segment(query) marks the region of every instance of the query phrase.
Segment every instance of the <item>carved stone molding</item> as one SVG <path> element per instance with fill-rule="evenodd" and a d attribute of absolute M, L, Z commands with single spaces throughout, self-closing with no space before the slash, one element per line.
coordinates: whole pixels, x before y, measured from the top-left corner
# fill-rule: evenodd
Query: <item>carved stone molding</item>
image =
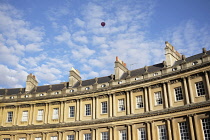
<path fill-rule="evenodd" d="M 99 99 L 106 98 L 108 98 L 108 95 L 102 95 L 98 96 Z"/>
<path fill-rule="evenodd" d="M 67 100 L 66 103 L 72 103 L 76 102 L 76 99 L 72 99 L 74 100 Z"/>
<path fill-rule="evenodd" d="M 10 106 L 6 106 L 5 108 L 10 109 L 17 107 L 14 105 L 8 105 Z"/>
<path fill-rule="evenodd" d="M 197 78 L 198 77 L 203 76 L 203 73 L 196 73 L 198 74 L 191 75 L 190 78 L 193 79 Z"/>
<path fill-rule="evenodd" d="M 172 80 L 171 79 L 170 84 L 174 84 L 182 81 L 182 79 L 174 79 L 176 80 Z"/>
<path fill-rule="evenodd" d="M 21 107 L 19 108 L 26 108 L 32 106 L 29 104 L 24 104 L 19 106 Z"/>
<path fill-rule="evenodd" d="M 36 105 L 35 103 L 36 107 L 41 106 L 45 106 L 47 104 L 43 103 L 36 103 Z"/>
<path fill-rule="evenodd" d="M 59 105 L 60 103 L 60 101 L 54 101 L 56 102 L 51 102 L 52 105 Z"/>
<path fill-rule="evenodd" d="M 132 93 L 134 93 L 138 92 L 143 91 L 143 88 L 139 88 L 131 90 L 134 92 Z"/>
<path fill-rule="evenodd" d="M 152 89 L 162 87 L 162 84 L 154 84 L 156 85 L 152 85 L 151 88 Z"/>
<path fill-rule="evenodd" d="M 116 96 L 125 95 L 126 93 L 124 90 L 123 92 L 119 92 L 115 93 Z"/>
<path fill-rule="evenodd" d="M 90 97 L 86 97 L 88 98 L 83 98 L 82 101 L 86 101 L 91 100 L 93 99 Z"/>

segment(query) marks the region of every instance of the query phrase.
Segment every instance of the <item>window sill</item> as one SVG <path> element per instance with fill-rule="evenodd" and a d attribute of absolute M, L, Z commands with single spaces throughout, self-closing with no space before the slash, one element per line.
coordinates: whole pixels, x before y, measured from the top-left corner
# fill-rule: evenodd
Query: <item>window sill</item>
<path fill-rule="evenodd" d="M 181 102 L 183 102 L 183 98 L 182 100 L 175 101 L 174 103 Z"/>
<path fill-rule="evenodd" d="M 43 122 L 43 120 L 35 120 L 38 122 Z"/>
<path fill-rule="evenodd" d="M 125 112 L 125 110 L 124 110 L 120 111 L 117 112 L 120 113 Z"/>
<path fill-rule="evenodd" d="M 199 95 L 201 96 L 197 96 L 194 98 L 206 97 L 206 95 Z"/>
<path fill-rule="evenodd" d="M 109 113 L 102 113 L 99 115 L 107 115 Z"/>
<path fill-rule="evenodd" d="M 52 119 L 52 121 L 58 121 L 58 119 Z"/>
<path fill-rule="evenodd" d="M 155 107 L 159 106 L 163 106 L 163 104 L 157 104 L 159 105 L 155 105 Z"/>

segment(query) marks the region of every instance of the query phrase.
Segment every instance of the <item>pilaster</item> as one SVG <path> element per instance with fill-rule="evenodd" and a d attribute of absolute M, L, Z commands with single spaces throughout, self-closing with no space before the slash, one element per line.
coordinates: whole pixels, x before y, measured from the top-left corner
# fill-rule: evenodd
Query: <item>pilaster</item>
<path fill-rule="evenodd" d="M 113 94 L 113 100 L 112 107 L 113 113 L 113 117 L 117 116 L 116 115 L 117 110 L 114 108 L 116 108 L 116 104 L 115 97 L 117 95 Z"/>
<path fill-rule="evenodd" d="M 194 97 L 192 89 L 191 80 L 189 75 L 187 78 L 187 79 L 189 91 L 190 101 L 190 103 L 194 103 Z"/>
<path fill-rule="evenodd" d="M 184 91 L 185 99 L 185 103 L 187 104 L 191 103 L 189 101 L 189 96 L 187 88 L 186 78 L 184 77 L 182 77 L 184 86 Z"/>
<path fill-rule="evenodd" d="M 205 80 L 207 89 L 208 100 L 210 100 L 210 90 L 209 79 L 208 72 L 206 71 L 204 72 L 205 76 Z"/>
<path fill-rule="evenodd" d="M 172 107 L 172 101 L 171 92 L 170 85 L 170 81 L 169 81 L 165 84 L 167 84 L 167 89 L 168 93 L 167 91 L 168 95 L 167 94 L 168 97 L 169 107 Z"/>
<path fill-rule="evenodd" d="M 193 123 L 193 118 L 194 114 L 189 115 L 187 116 L 188 118 L 189 127 L 190 135 L 191 140 L 195 140 L 194 128 Z"/>
<path fill-rule="evenodd" d="M 95 97 L 92 97 L 92 114 L 91 112 L 92 116 L 92 119 L 95 119 L 96 117 L 96 106 Z"/>
<path fill-rule="evenodd" d="M 149 102 L 148 103 L 149 107 L 149 111 L 152 111 L 153 109 L 153 103 L 152 99 L 151 86 L 149 86 L 148 89 L 148 98 Z"/>
<path fill-rule="evenodd" d="M 79 121 L 80 119 L 80 115 L 79 117 L 80 113 L 80 99 L 77 99 L 76 102 L 76 121 Z"/>
<path fill-rule="evenodd" d="M 133 98 L 133 91 L 131 89 L 130 94 L 130 113 L 133 114 L 134 112 Z"/>
<path fill-rule="evenodd" d="M 112 117 L 113 113 L 113 106 L 112 102 L 113 104 L 112 99 L 112 94 L 109 94 L 108 99 L 109 97 L 109 117 Z"/>
<path fill-rule="evenodd" d="M 163 90 L 164 100 L 164 104 L 165 108 L 168 108 L 168 99 L 167 95 L 166 84 L 165 83 L 161 83 L 163 84 Z"/>
<path fill-rule="evenodd" d="M 148 112 L 149 110 L 148 104 L 149 104 L 148 98 L 147 87 L 144 87 L 144 96 L 145 108 L 145 112 Z"/>
<path fill-rule="evenodd" d="M 126 91 L 126 114 L 129 115 L 130 113 L 130 100 L 129 95 L 130 97 L 129 92 L 130 91 Z"/>

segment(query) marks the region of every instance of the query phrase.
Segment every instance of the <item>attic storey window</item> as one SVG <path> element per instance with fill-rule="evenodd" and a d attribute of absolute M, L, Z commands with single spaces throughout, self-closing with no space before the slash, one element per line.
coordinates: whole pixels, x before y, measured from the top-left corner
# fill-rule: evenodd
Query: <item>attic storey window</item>
<path fill-rule="evenodd" d="M 176 68 L 172 68 L 172 71 L 176 71 L 178 69 Z"/>
<path fill-rule="evenodd" d="M 71 91 L 70 89 L 70 92 L 74 92 L 73 88 Z"/>
<path fill-rule="evenodd" d="M 90 88 L 91 87 L 86 87 L 85 90 L 89 90 Z"/>
<path fill-rule="evenodd" d="M 101 87 L 106 87 L 106 85 L 104 84 L 102 84 Z"/>
<path fill-rule="evenodd" d="M 55 95 L 59 94 L 59 92 L 54 92 Z"/>
<path fill-rule="evenodd" d="M 118 84 L 122 84 L 122 81 L 119 81 Z"/>

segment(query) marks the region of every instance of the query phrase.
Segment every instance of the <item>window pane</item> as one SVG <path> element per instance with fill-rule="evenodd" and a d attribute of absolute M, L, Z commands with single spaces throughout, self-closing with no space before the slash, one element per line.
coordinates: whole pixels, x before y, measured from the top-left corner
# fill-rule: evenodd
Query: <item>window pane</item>
<path fill-rule="evenodd" d="M 69 109 L 69 117 L 75 117 L 75 106 L 70 106 Z"/>
<path fill-rule="evenodd" d="M 28 121 L 28 111 L 23 111 L 22 114 L 22 121 Z"/>
<path fill-rule="evenodd" d="M 7 116 L 8 114 L 7 118 L 7 122 L 12 122 L 13 114 L 13 112 L 8 112 Z"/>
<path fill-rule="evenodd" d="M 165 125 L 160 125 L 162 126 L 158 126 L 158 128 L 159 140 L 167 140 L 167 134 Z"/>
<path fill-rule="evenodd" d="M 136 108 L 143 108 L 143 102 L 142 95 L 138 96 L 136 98 Z"/>
<path fill-rule="evenodd" d="M 180 136 L 181 140 L 190 140 L 189 135 L 188 127 L 186 122 L 182 122 L 180 123 L 179 124 L 180 132 Z"/>
<path fill-rule="evenodd" d="M 162 104 L 162 97 L 161 92 L 156 92 L 155 95 L 155 104 L 158 105 Z"/>
<path fill-rule="evenodd" d="M 84 140 L 91 140 L 91 134 L 89 132 L 88 134 L 84 134 Z"/>
<path fill-rule="evenodd" d="M 178 87 L 174 89 L 176 98 L 176 101 L 183 100 L 182 89 L 181 87 Z"/>
<path fill-rule="evenodd" d="M 139 128 L 138 131 L 138 140 L 146 140 L 146 133 L 145 128 Z"/>
<path fill-rule="evenodd" d="M 90 104 L 86 104 L 85 107 L 85 112 L 86 116 L 92 115 L 91 114 L 91 105 Z"/>
<path fill-rule="evenodd" d="M 102 114 L 107 113 L 107 102 L 102 102 L 101 105 L 102 109 L 101 107 L 102 113 Z"/>
<path fill-rule="evenodd" d="M 43 120 L 43 114 L 44 110 L 43 109 L 40 109 L 39 111 L 38 109 L 37 120 Z"/>
<path fill-rule="evenodd" d="M 102 132 L 101 135 L 101 140 L 108 140 L 109 139 L 108 136 L 108 132 Z"/>
<path fill-rule="evenodd" d="M 205 95 L 205 91 L 203 82 L 201 81 L 199 82 L 197 82 L 196 85 L 197 94 L 198 96 Z"/>
<path fill-rule="evenodd" d="M 121 130 L 120 133 L 120 140 L 127 140 L 127 137 L 126 130 Z"/>
<path fill-rule="evenodd" d="M 202 119 L 202 123 L 203 129 L 204 138 L 205 140 L 209 140 L 210 138 L 210 118 L 204 118 L 206 119 Z"/>
<path fill-rule="evenodd" d="M 67 138 L 67 140 L 74 140 L 74 135 L 68 135 Z"/>
<path fill-rule="evenodd" d="M 52 119 L 58 119 L 59 111 L 59 109 L 58 108 L 54 108 L 53 110 L 53 114 Z"/>
<path fill-rule="evenodd" d="M 119 98 L 118 103 L 119 109 L 118 107 L 119 111 L 124 111 L 125 110 L 124 99 L 120 99 Z"/>

